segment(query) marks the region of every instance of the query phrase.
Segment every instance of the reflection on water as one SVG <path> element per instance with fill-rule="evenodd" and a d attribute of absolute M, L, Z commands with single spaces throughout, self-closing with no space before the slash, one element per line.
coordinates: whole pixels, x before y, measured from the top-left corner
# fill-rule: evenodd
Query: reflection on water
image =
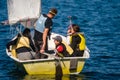
<path fill-rule="evenodd" d="M 85 79 L 85 76 L 81 74 L 77 75 L 65 75 L 61 76 L 49 75 L 24 75 L 26 76 L 22 79 L 24 80 L 81 80 Z"/>

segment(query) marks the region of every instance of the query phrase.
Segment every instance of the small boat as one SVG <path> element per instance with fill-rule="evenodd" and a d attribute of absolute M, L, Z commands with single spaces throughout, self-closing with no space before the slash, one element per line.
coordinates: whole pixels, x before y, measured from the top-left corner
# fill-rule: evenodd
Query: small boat
<path fill-rule="evenodd" d="M 53 54 L 47 53 L 43 53 L 48 56 L 48 58 L 42 59 L 25 60 L 20 60 L 17 58 L 16 57 L 15 46 L 12 46 L 11 48 L 11 52 L 8 52 L 7 48 L 6 51 L 6 52 L 9 57 L 17 63 L 18 68 L 23 70 L 28 73 L 27 74 L 31 75 L 40 74 L 55 74 L 59 73 L 64 74 L 77 74 L 81 72 L 84 66 L 86 59 L 88 59 L 90 57 L 89 52 L 90 52 L 86 45 L 86 47 L 83 57 L 62 57 L 64 58 L 54 56 Z M 21 22 L 23 26 L 27 27 L 31 27 L 39 17 L 40 15 L 41 10 L 40 6 L 41 1 L 39 0 L 7 0 L 8 10 L 8 19 L 9 23 L 11 26 L 19 22 L 20 24 Z M 57 35 L 61 36 L 64 42 L 67 42 L 67 37 L 60 35 L 61 34 L 52 33 L 50 38 L 48 41 L 48 48 L 49 50 L 53 50 L 55 49 L 55 45 L 53 39 L 51 39 Z"/>
<path fill-rule="evenodd" d="M 12 46 L 12 52 L 9 52 L 6 50 L 8 56 L 16 62 L 18 62 L 16 63 L 20 65 L 18 67 L 22 66 L 26 72 L 30 75 L 37 74 L 56 74 L 57 72 L 58 71 L 63 70 L 61 71 L 63 75 L 64 74 L 77 74 L 81 72 L 84 66 L 86 59 L 87 59 L 91 56 L 89 54 L 89 50 L 86 46 L 86 49 L 84 53 L 84 56 L 82 57 L 62 57 L 64 58 L 55 57 L 54 55 L 46 53 L 44 54 L 48 55 L 48 56 L 47 60 L 46 58 L 44 59 L 40 59 L 26 60 L 22 61 L 24 60 L 19 60 L 19 59 L 15 57 L 15 53 L 16 54 L 14 46 Z M 54 48 L 55 46 L 53 40 L 54 39 L 50 39 L 49 41 L 48 39 L 48 43 L 49 49 L 56 49 Z M 65 38 L 66 40 L 67 38 L 63 36 L 58 34 L 52 33 L 51 38 L 57 35 L 62 36 L 62 37 L 65 42 Z M 61 68 L 56 68 L 59 67 Z"/>

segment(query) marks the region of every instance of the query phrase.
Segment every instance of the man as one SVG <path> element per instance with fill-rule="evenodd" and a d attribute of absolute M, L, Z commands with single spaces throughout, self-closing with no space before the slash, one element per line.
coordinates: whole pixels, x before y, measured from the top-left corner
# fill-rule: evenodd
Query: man
<path fill-rule="evenodd" d="M 57 9 L 53 8 L 47 13 L 49 14 L 41 14 L 39 18 L 36 23 L 35 32 L 34 37 L 34 41 L 37 48 L 37 52 L 38 51 L 41 53 L 43 53 L 48 50 L 47 37 L 51 36 L 50 35 L 50 32 L 53 24 L 52 20 L 53 18 L 57 13 Z"/>

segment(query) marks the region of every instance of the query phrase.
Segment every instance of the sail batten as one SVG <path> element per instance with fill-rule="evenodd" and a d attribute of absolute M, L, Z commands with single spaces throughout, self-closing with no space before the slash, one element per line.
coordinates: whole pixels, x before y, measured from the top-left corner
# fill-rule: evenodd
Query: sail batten
<path fill-rule="evenodd" d="M 9 24 L 13 24 L 19 21 L 21 21 L 25 20 L 38 18 L 41 12 L 41 0 L 7 0 L 8 14 L 8 16 Z"/>

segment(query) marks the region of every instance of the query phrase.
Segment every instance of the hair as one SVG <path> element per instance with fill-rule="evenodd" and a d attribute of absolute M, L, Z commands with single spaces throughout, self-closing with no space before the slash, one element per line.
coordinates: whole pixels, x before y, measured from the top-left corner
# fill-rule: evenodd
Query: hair
<path fill-rule="evenodd" d="M 79 32 L 80 30 L 79 26 L 76 24 L 72 24 L 72 27 L 75 32 Z"/>
<path fill-rule="evenodd" d="M 57 10 L 56 8 L 50 8 L 52 9 L 48 12 L 54 16 L 56 15 L 58 11 Z"/>
<path fill-rule="evenodd" d="M 22 36 L 29 37 L 30 37 L 30 29 L 26 28 L 25 28 L 22 34 L 24 35 Z"/>

